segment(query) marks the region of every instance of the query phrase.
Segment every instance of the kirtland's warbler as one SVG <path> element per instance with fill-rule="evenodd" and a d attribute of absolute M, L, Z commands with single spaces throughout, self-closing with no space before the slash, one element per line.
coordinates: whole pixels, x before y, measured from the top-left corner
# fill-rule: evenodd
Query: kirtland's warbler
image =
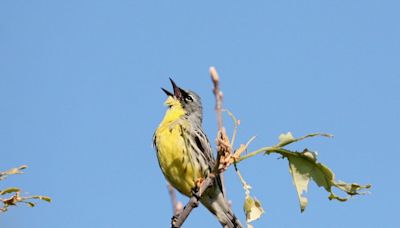
<path fill-rule="evenodd" d="M 168 107 L 164 117 L 154 134 L 153 142 L 157 152 L 158 161 L 163 174 L 170 184 L 180 192 L 186 196 L 191 197 L 199 180 L 206 178 L 215 165 L 215 161 L 209 141 L 202 128 L 202 106 L 200 97 L 195 93 L 178 87 L 172 79 L 170 79 L 173 87 L 173 93 L 166 90 L 162 89 L 168 97 L 165 103 Z M 200 202 L 212 213 L 216 216 L 223 227 L 228 228 L 242 228 L 240 222 L 233 213 L 223 194 L 223 188 L 221 179 L 218 175 L 214 180 L 213 185 L 207 189 L 201 197 Z"/>

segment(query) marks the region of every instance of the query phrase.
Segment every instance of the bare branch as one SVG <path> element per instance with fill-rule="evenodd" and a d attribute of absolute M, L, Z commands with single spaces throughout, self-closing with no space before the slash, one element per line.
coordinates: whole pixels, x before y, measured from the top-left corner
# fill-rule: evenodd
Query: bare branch
<path fill-rule="evenodd" d="M 207 188 L 211 186 L 213 182 L 215 177 L 215 173 L 210 173 L 207 177 L 201 184 L 199 188 L 195 194 L 191 197 L 189 201 L 183 209 L 182 212 L 172 217 L 171 226 L 173 228 L 180 228 L 187 218 L 193 209 L 197 207 L 199 204 L 199 200 L 200 198 Z"/>
<path fill-rule="evenodd" d="M 0 180 L 4 180 L 8 175 L 21 174 L 23 173 L 22 170 L 27 168 L 29 166 L 23 165 L 21 165 L 21 166 L 17 168 L 13 168 L 9 170 L 2 172 L 0 172 Z"/>
<path fill-rule="evenodd" d="M 182 203 L 179 201 L 177 199 L 176 195 L 175 190 L 172 186 L 172 185 L 168 183 L 167 185 L 169 194 L 171 199 L 173 214 L 176 215 L 180 213 L 182 211 L 183 207 Z"/>
<path fill-rule="evenodd" d="M 216 100 L 216 104 L 215 109 L 217 114 L 217 118 L 218 126 L 219 131 L 221 131 L 223 127 L 222 114 L 222 103 L 223 95 L 219 88 L 219 76 L 215 68 L 216 67 L 210 67 L 210 70 L 209 70 L 214 87 L 213 92 L 215 96 Z"/>
<path fill-rule="evenodd" d="M 234 141 L 235 143 L 238 127 L 240 124 L 240 120 L 238 120 L 232 112 L 227 109 L 226 109 L 221 110 L 228 113 L 228 114 L 231 118 L 233 122 L 234 127 L 231 139 L 231 146 L 233 149 L 234 145 Z"/>

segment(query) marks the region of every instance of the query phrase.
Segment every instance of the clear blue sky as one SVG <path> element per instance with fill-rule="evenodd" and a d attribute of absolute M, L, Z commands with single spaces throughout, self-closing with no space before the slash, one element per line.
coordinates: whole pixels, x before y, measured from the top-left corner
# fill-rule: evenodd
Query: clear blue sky
<path fill-rule="evenodd" d="M 168 77 L 172 77 L 181 87 L 193 89 L 202 96 L 205 109 L 204 127 L 213 142 L 216 130 L 214 104 L 208 72 L 209 65 L 216 66 L 221 76 L 226 108 L 231 109 L 242 122 L 237 142 L 244 142 L 253 135 L 258 135 L 251 149 L 276 143 L 279 133 L 290 131 L 296 136 L 319 131 L 335 134 L 335 139 L 312 139 L 290 147 L 299 150 L 306 148 L 319 151 L 319 159 L 333 169 L 340 180 L 373 184 L 372 194 L 353 198 L 347 203 L 329 202 L 327 193 L 312 184 L 309 193 L 309 205 L 304 214 L 300 214 L 296 193 L 288 171 L 287 162 L 272 156 L 250 160 L 239 166 L 257 198 L 263 202 L 266 213 L 262 219 L 253 224 L 257 227 L 399 227 L 398 212 L 398 198 L 400 98 L 400 3 L 396 1 L 263 1 L 248 3 L 233 1 L 202 1 L 198 3 L 183 1 L 38 1 L 2 0 L 0 6 L 0 166 L 3 170 L 23 164 L 30 165 L 25 175 L 10 178 L 0 183 L 0 187 L 19 186 L 31 194 L 39 193 L 52 196 L 52 204 L 42 203 L 33 209 L 20 206 L 0 216 L 0 228 L 168 227 L 171 215 L 170 199 L 151 144 L 152 135 L 165 111 L 163 104 L 165 96 L 159 87 L 170 88 Z M 226 178 L 228 194 L 237 215 L 243 222 L 242 204 L 244 196 L 240 183 L 232 171 L 228 171 Z M 192 213 L 184 227 L 219 227 L 217 221 L 202 207 Z"/>

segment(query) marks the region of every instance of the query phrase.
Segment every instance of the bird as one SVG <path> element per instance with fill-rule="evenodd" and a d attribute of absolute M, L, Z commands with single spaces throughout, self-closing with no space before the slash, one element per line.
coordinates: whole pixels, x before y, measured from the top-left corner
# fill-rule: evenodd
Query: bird
<path fill-rule="evenodd" d="M 209 173 L 211 173 L 215 163 L 210 143 L 202 127 L 202 120 L 203 116 L 201 98 L 195 92 L 181 88 L 170 78 L 173 89 L 173 93 L 161 87 L 167 96 L 165 104 L 168 107 L 164 116 L 153 136 L 153 143 L 156 153 L 159 165 L 163 174 L 169 183 L 182 194 L 188 197 L 192 197 L 199 182 L 205 179 Z M 224 197 L 223 184 L 219 175 L 214 178 L 214 182 L 203 194 L 199 200 L 211 213 L 215 215 L 221 225 L 225 228 L 242 228 L 241 223 L 234 214 L 229 204 Z"/>

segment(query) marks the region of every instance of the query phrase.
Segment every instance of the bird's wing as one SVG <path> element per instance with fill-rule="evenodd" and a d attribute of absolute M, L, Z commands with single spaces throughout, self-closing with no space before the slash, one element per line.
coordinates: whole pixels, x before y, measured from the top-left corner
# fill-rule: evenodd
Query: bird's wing
<path fill-rule="evenodd" d="M 205 160 L 209 167 L 208 167 L 210 172 L 212 171 L 215 165 L 215 159 L 213 156 L 212 149 L 209 141 L 206 135 L 203 131 L 201 127 L 197 127 L 194 131 L 194 135 L 193 135 L 196 145 L 201 152 Z M 216 178 L 216 183 L 217 181 L 218 186 L 222 193 L 224 192 L 223 189 L 223 184 L 221 178 L 222 177 L 218 175 Z"/>

